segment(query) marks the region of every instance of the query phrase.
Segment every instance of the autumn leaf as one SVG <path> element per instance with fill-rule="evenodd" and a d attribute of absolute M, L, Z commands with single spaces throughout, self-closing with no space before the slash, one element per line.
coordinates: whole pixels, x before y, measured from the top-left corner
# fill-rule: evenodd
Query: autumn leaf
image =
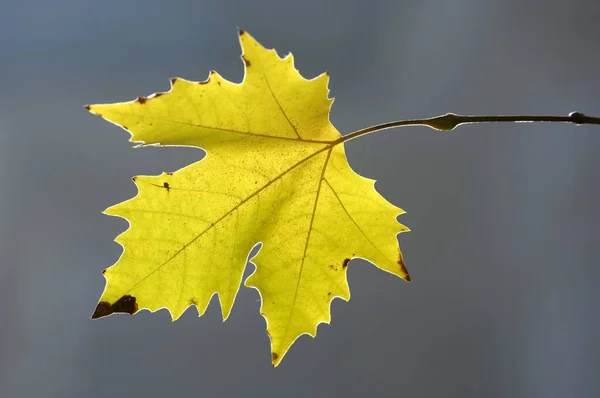
<path fill-rule="evenodd" d="M 89 111 L 129 131 L 132 141 L 147 145 L 183 145 L 203 148 L 207 153 L 203 159 L 173 173 L 133 177 L 139 192 L 136 197 L 107 209 L 105 213 L 129 220 L 130 227 L 115 240 L 125 248 L 117 263 L 103 272 L 107 282 L 93 319 L 120 312 L 133 314 L 142 309 L 153 311 L 166 307 L 175 321 L 192 305 L 203 315 L 214 293 L 218 295 L 224 321 L 230 314 L 250 251 L 258 242 L 263 243 L 259 253 L 251 260 L 257 269 L 244 283 L 259 290 L 261 298 L 261 313 L 266 319 L 274 366 L 278 365 L 294 341 L 303 333 L 315 337 L 318 323 L 330 323 L 330 303 L 335 296 L 349 301 L 350 295 L 346 274 L 349 261 L 353 258 L 366 259 L 381 269 L 410 281 L 397 241 L 397 234 L 409 230 L 395 219 L 404 211 L 385 200 L 374 188 L 374 181 L 358 175 L 349 166 L 344 150 L 345 139 L 329 121 L 328 75 L 324 73 L 311 80 L 304 79 L 295 68 L 292 54 L 281 59 L 274 50 L 266 50 L 246 32 L 239 31 L 246 74 L 241 84 L 232 83 L 213 71 L 203 83 L 172 78 L 170 91 L 122 103 L 88 106 Z"/>

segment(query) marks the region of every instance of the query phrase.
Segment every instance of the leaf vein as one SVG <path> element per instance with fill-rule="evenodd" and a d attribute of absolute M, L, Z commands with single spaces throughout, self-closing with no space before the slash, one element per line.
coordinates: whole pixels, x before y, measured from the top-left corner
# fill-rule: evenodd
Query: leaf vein
<path fill-rule="evenodd" d="M 382 255 L 383 258 L 387 258 L 386 257 L 381 251 L 372 241 L 349 213 L 345 206 L 336 192 L 329 182 L 328 182 L 326 178 L 325 181 L 340 204 L 342 208 L 346 214 L 350 219 L 352 222 L 358 229 L 371 245 L 376 249 L 378 253 Z"/>
<path fill-rule="evenodd" d="M 332 146 L 328 145 L 318 150 L 295 164 L 284 171 L 278 176 L 271 180 L 223 215 L 217 220 L 213 222 L 205 229 L 192 239 L 183 247 L 168 258 L 153 270 L 146 276 L 141 279 L 130 288 L 127 293 L 131 292 L 131 290 L 142 283 L 177 256 L 189 246 L 195 242 L 209 230 L 210 230 L 234 211 L 262 192 L 263 191 L 276 181 L 283 177 L 292 170 L 322 152 L 329 149 L 329 152 L 323 170 L 323 174 L 325 169 L 331 152 Z M 321 187 L 322 179 L 319 183 L 319 188 Z"/>

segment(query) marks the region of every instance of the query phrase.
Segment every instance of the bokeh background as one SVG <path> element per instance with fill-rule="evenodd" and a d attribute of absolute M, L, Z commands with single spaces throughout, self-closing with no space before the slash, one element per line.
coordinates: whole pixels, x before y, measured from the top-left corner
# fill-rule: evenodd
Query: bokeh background
<path fill-rule="evenodd" d="M 600 221 L 600 127 L 565 125 L 470 125 L 448 133 L 416 128 L 383 131 L 346 145 L 352 166 L 363 175 L 377 179 L 379 192 L 408 212 L 400 220 L 413 230 L 399 238 L 414 283 L 408 285 L 358 259 L 349 264 L 350 302 L 334 301 L 332 326 L 320 325 L 317 338 L 301 337 L 278 368 L 271 369 L 268 339 L 255 290 L 242 288 L 229 321 L 221 322 L 218 304 L 213 302 L 203 319 L 190 310 L 174 324 L 166 311 L 89 320 L 105 282 L 100 272 L 119 258 L 121 247 L 112 241 L 128 225 L 122 220 L 102 215 L 101 210 L 136 194 L 130 176 L 172 171 L 200 158 L 203 152 L 189 148 L 147 148 L 133 150 L 125 132 L 85 112 L 83 104 L 121 101 L 169 89 L 169 76 L 203 81 L 211 68 L 235 82 L 243 78 L 236 27 L 244 28 L 269 48 L 295 53 L 297 66 L 307 78 L 329 70 L 335 104 L 330 118 L 342 133 L 386 121 L 456 112 L 472 114 L 566 114 L 574 110 L 600 115 L 600 2 L 595 0 L 547 1 L 412 0 L 408 1 L 116 1 L 0 1 L 0 397 L 147 397 L 600 397 L 599 229 Z"/>

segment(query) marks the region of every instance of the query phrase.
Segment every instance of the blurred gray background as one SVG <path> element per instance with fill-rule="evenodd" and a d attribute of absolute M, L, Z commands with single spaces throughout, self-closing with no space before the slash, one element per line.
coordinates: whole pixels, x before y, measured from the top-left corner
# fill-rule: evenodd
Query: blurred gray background
<path fill-rule="evenodd" d="M 473 114 L 566 114 L 573 110 L 600 116 L 600 2 L 595 0 L 547 1 L 414 0 L 410 1 L 116 1 L 0 1 L 0 397 L 7 397 L 406 397 L 600 397 L 599 231 L 600 221 L 600 127 L 565 125 L 471 125 L 448 133 L 418 128 L 384 131 L 347 144 L 351 165 L 363 175 L 377 179 L 380 193 L 409 212 L 400 219 L 413 230 L 399 238 L 413 282 L 410 286 L 358 259 L 349 266 L 351 302 L 334 301 L 332 326 L 320 326 L 317 338 L 301 337 L 278 368 L 271 369 L 268 339 L 255 290 L 242 288 L 230 319 L 223 324 L 215 301 L 202 319 L 190 310 L 174 324 L 166 311 L 89 320 L 105 283 L 101 271 L 118 259 L 121 249 L 112 239 L 126 228 L 126 221 L 102 215 L 101 210 L 136 194 L 130 176 L 172 171 L 200 158 L 203 152 L 189 148 L 149 148 L 133 150 L 125 132 L 85 112 L 83 104 L 121 101 L 169 89 L 169 76 L 203 81 L 212 68 L 231 80 L 241 81 L 243 71 L 235 26 L 247 30 L 267 47 L 296 54 L 296 65 L 307 78 L 329 70 L 334 104 L 331 119 L 343 134 L 380 122 L 454 112 Z"/>

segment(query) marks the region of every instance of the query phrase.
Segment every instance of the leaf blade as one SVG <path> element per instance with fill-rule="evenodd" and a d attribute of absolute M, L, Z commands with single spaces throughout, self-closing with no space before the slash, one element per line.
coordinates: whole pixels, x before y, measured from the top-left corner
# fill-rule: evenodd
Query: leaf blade
<path fill-rule="evenodd" d="M 106 286 L 93 318 L 120 312 L 135 313 L 140 309 L 157 310 L 165 307 L 176 321 L 189 306 L 196 306 L 201 316 L 215 293 L 220 300 L 223 320 L 230 315 L 250 251 L 259 241 L 263 247 L 252 260 L 256 268 L 244 284 L 258 290 L 261 297 L 261 313 L 265 317 L 270 338 L 273 366 L 278 365 L 296 339 L 304 333 L 315 337 L 318 324 L 331 321 L 330 304 L 335 296 L 349 301 L 350 296 L 345 269 L 352 258 L 365 258 L 383 270 L 409 280 L 395 235 L 409 230 L 395 219 L 403 211 L 385 200 L 374 188 L 374 182 L 355 173 L 347 162 L 342 137 L 329 120 L 328 76 L 323 74 L 312 80 L 304 79 L 294 67 L 292 55 L 280 59 L 274 50 L 267 50 L 246 33 L 240 35 L 246 74 L 241 84 L 232 83 L 213 72 L 207 82 L 197 83 L 175 78 L 170 92 L 128 102 L 89 106 L 90 111 L 130 131 L 132 141 L 148 145 L 190 145 L 204 149 L 208 154 L 201 160 L 172 173 L 133 178 L 139 192 L 135 197 L 107 209 L 105 213 L 127 219 L 131 226 L 115 240 L 124 247 L 120 260 L 105 271 Z"/>

